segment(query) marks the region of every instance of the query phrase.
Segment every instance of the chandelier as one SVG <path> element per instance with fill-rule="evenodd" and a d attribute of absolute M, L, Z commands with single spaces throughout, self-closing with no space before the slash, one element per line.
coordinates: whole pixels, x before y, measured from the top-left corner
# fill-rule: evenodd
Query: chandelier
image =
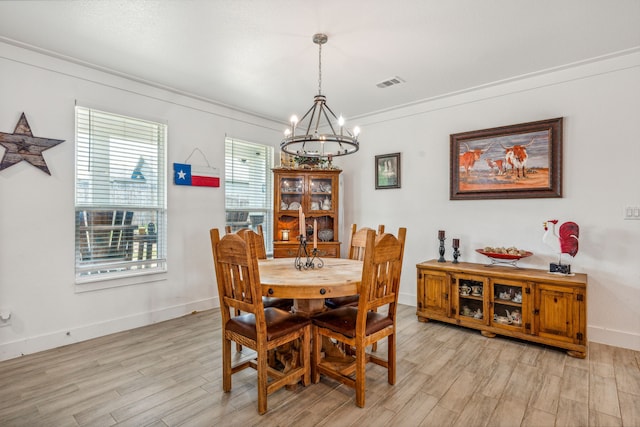
<path fill-rule="evenodd" d="M 326 34 L 319 33 L 313 36 L 313 42 L 319 46 L 319 66 L 318 93 L 314 98 L 314 103 L 299 121 L 295 114 L 290 119 L 291 126 L 285 130 L 285 136 L 280 145 L 282 151 L 295 156 L 315 158 L 330 158 L 336 156 L 343 156 L 357 152 L 359 148 L 358 137 L 360 130 L 357 126 L 351 131 L 344 126 L 343 116 L 337 117 L 326 103 L 326 98 L 321 92 L 322 74 L 321 62 L 322 54 L 322 45 L 326 43 L 328 39 Z"/>

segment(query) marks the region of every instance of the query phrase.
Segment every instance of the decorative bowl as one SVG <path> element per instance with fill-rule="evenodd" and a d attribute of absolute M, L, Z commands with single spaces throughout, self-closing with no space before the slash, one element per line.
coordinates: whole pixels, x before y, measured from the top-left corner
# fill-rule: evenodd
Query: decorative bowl
<path fill-rule="evenodd" d="M 289 210 L 295 210 L 299 209 L 301 205 L 300 204 L 299 202 L 292 202 L 288 207 Z"/>
<path fill-rule="evenodd" d="M 322 241 L 330 241 L 333 239 L 334 235 L 333 230 L 329 229 L 324 229 L 319 231 L 318 232 L 318 238 Z"/>
<path fill-rule="evenodd" d="M 533 253 L 528 251 L 523 251 L 525 252 L 519 254 L 499 253 L 487 252 L 483 249 L 476 249 L 476 253 L 477 252 L 488 257 L 496 259 L 517 260 L 533 255 Z"/>

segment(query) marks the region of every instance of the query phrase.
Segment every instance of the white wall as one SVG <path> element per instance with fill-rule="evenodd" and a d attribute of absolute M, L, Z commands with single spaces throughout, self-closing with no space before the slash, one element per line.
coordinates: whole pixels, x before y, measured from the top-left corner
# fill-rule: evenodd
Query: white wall
<path fill-rule="evenodd" d="M 543 220 L 553 218 L 576 221 L 581 227 L 580 252 L 572 263 L 574 270 L 589 274 L 588 316 L 589 340 L 640 350 L 640 268 L 637 261 L 640 248 L 640 221 L 622 221 L 623 206 L 640 204 L 636 173 L 640 150 L 640 53 L 634 54 L 472 91 L 364 118 L 361 152 L 336 161 L 344 170 L 345 227 L 352 222 L 362 225 L 386 224 L 390 231 L 405 225 L 409 230 L 401 291 L 403 303 L 415 304 L 415 264 L 437 256 L 437 230 L 445 229 L 449 238 L 460 237 L 463 261 L 485 262 L 473 249 L 487 245 L 514 245 L 536 253 L 520 265 L 544 268 L 555 258 L 541 242 Z M 133 285 L 131 280 L 117 281 L 117 288 L 80 292 L 74 284 L 74 219 L 73 212 L 74 138 L 74 100 L 112 111 L 166 121 L 169 125 L 168 164 L 183 162 L 195 147 L 201 148 L 213 166 L 223 167 L 225 134 L 241 139 L 276 144 L 281 137 L 280 125 L 228 109 L 0 43 L 0 132 L 12 132 L 21 113 L 25 112 L 35 136 L 67 140 L 43 154 L 52 173 L 50 177 L 24 161 L 0 172 L 0 306 L 12 309 L 12 325 L 0 328 L 0 360 L 139 326 L 216 306 L 217 302 L 207 230 L 225 225 L 223 189 L 177 187 L 169 182 L 169 272 L 147 283 Z M 560 199 L 449 201 L 449 134 L 550 118 L 564 116 L 564 197 Z M 374 191 L 374 155 L 402 151 L 402 189 Z"/>
<path fill-rule="evenodd" d="M 0 172 L 0 307 L 10 308 L 12 312 L 11 324 L 0 328 L 0 360 L 5 359 L 183 315 L 192 311 L 210 308 L 218 305 L 208 232 L 211 227 L 224 227 L 224 188 L 185 187 L 173 185 L 172 162 L 183 163 L 196 146 L 203 151 L 211 164 L 224 170 L 224 135 L 264 143 L 279 142 L 280 126 L 248 115 L 106 74 L 0 43 L 0 131 L 12 133 L 21 114 L 25 112 L 34 136 L 61 139 L 66 141 L 44 153 L 51 177 L 24 161 Z M 130 285 L 141 279 L 113 281 L 121 287 L 81 293 L 74 282 L 74 100 L 86 105 L 168 123 L 168 164 L 170 180 L 168 186 L 168 273 L 155 276 L 149 283 Z M 197 153 L 189 161 L 194 164 L 205 164 Z"/>
<path fill-rule="evenodd" d="M 415 304 L 416 288 L 415 263 L 438 257 L 437 230 L 445 230 L 448 236 L 446 258 L 451 260 L 450 238 L 459 237 L 463 261 L 488 262 L 474 250 L 486 246 L 514 246 L 532 251 L 534 256 L 522 260 L 519 265 L 546 269 L 556 258 L 542 242 L 542 222 L 548 219 L 573 220 L 580 225 L 580 251 L 572 262 L 572 271 L 588 273 L 588 338 L 593 341 L 640 350 L 640 221 L 623 220 L 623 207 L 640 205 L 638 166 L 640 159 L 640 53 L 636 53 L 491 86 L 387 112 L 364 119 L 360 153 L 340 160 L 345 175 L 345 225 L 374 226 L 382 222 L 392 231 L 401 225 L 409 228 L 401 288 L 401 302 Z M 563 198 L 454 201 L 449 200 L 449 134 L 564 116 Z M 402 152 L 402 189 L 374 190 L 374 155 Z"/>

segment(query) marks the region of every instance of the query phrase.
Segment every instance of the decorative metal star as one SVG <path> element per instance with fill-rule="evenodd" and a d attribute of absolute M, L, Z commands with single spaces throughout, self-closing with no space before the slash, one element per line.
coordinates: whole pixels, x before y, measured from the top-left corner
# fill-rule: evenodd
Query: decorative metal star
<path fill-rule="evenodd" d="M 6 150 L 0 162 L 0 171 L 24 160 L 48 174 L 51 174 L 43 157 L 42 152 L 63 142 L 62 140 L 34 137 L 32 133 L 24 112 L 23 112 L 12 134 L 0 132 L 0 143 Z"/>

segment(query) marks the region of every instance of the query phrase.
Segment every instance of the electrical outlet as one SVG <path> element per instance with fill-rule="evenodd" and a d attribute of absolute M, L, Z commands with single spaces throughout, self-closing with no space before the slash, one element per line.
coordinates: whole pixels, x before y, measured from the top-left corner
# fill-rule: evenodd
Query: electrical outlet
<path fill-rule="evenodd" d="M 627 220 L 640 220 L 640 207 L 636 206 L 626 206 L 624 210 L 624 219 Z"/>
<path fill-rule="evenodd" d="M 12 314 L 10 310 L 1 307 L 0 312 L 0 327 L 9 326 L 11 325 Z"/>

